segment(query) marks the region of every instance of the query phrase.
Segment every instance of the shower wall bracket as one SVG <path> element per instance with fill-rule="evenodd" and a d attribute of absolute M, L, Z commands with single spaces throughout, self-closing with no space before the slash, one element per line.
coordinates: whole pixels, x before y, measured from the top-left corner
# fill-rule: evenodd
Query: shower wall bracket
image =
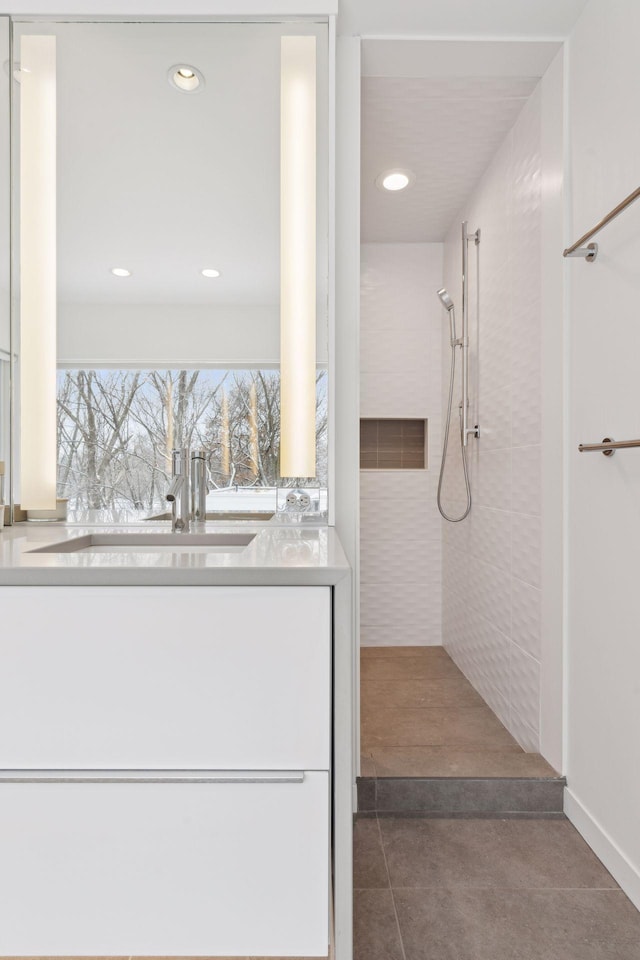
<path fill-rule="evenodd" d="M 638 187 L 614 208 L 604 217 L 590 230 L 582 236 L 573 244 L 562 252 L 564 257 L 583 257 L 587 262 L 591 262 L 595 261 L 598 251 L 598 246 L 594 243 L 589 243 L 586 247 L 582 245 L 594 236 L 604 227 L 617 217 L 634 202 L 640 198 L 640 187 Z"/>
<path fill-rule="evenodd" d="M 572 257 L 570 258 L 579 257 L 583 258 L 588 262 L 593 262 L 596 260 L 598 253 L 598 243 L 592 242 L 586 246 L 577 248 L 565 254 L 566 257 Z"/>

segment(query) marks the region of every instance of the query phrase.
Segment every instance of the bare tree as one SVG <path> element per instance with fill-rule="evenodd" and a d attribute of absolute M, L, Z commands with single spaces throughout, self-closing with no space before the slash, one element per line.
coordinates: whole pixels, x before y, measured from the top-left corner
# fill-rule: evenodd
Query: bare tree
<path fill-rule="evenodd" d="M 112 505 L 114 497 L 113 472 L 115 463 L 122 455 L 128 443 L 128 416 L 140 379 L 140 371 L 123 377 L 112 374 L 107 377 L 98 376 L 98 371 L 67 371 L 58 402 L 59 447 L 62 471 L 66 486 L 76 487 L 77 495 L 86 497 L 86 506 L 93 511 Z"/>

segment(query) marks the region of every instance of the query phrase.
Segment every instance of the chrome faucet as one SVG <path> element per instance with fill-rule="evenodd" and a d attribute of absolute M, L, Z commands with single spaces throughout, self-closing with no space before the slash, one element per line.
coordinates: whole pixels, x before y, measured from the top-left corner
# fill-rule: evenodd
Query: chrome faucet
<path fill-rule="evenodd" d="M 191 519 L 197 524 L 206 522 L 206 497 L 208 492 L 207 475 L 207 461 L 205 449 L 198 449 L 191 452 Z"/>
<path fill-rule="evenodd" d="M 206 497 L 208 492 L 207 473 L 207 456 L 205 450 L 201 449 L 194 450 L 190 456 L 187 448 L 172 449 L 172 480 L 165 498 L 171 505 L 172 532 L 189 532 L 192 521 L 198 525 L 206 521 Z"/>
<path fill-rule="evenodd" d="M 172 532 L 189 532 L 190 526 L 190 505 L 188 452 L 186 448 L 172 450 L 172 482 L 166 494 L 167 501 L 171 503 L 172 515 Z"/>

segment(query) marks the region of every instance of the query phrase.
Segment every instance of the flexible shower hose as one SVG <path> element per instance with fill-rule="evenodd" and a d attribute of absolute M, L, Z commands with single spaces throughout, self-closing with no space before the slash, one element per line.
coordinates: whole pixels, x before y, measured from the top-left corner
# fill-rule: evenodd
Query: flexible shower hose
<path fill-rule="evenodd" d="M 437 494 L 437 506 L 442 517 L 449 522 L 456 523 L 465 519 L 470 511 L 472 502 L 467 459 L 467 450 L 464 444 L 462 421 L 462 412 L 460 408 L 460 443 L 467 502 L 465 511 L 460 516 L 454 517 L 448 515 L 442 507 L 441 496 L 448 444 L 451 418 L 456 361 L 456 345 L 451 343 L 451 366 L 447 416 L 443 442 L 443 447 Z"/>

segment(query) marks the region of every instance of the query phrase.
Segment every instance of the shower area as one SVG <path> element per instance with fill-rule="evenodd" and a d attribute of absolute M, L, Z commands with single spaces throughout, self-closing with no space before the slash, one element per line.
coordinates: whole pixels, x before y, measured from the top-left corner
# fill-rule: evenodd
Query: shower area
<path fill-rule="evenodd" d="M 557 435 L 563 372 L 557 368 L 562 336 L 561 311 L 562 107 L 562 55 L 553 44 L 515 44 L 372 41 L 363 43 L 362 93 L 360 582 L 361 810 L 384 794 L 380 783 L 405 778 L 491 778 L 559 781 L 561 693 L 561 586 L 556 575 L 561 553 L 561 479 L 554 459 L 562 441 Z M 406 176 L 405 188 L 385 189 L 388 174 Z"/>

